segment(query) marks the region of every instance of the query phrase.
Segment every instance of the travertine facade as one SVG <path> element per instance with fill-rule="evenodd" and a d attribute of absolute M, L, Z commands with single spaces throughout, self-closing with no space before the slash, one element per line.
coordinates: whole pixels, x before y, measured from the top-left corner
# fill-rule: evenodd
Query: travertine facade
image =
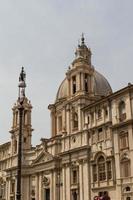
<path fill-rule="evenodd" d="M 31 113 L 32 107 L 30 102 L 25 97 L 24 108 L 25 106 L 23 125 L 23 155 L 22 159 L 23 163 L 22 172 L 22 200 L 92 200 L 97 196 L 109 196 L 111 200 L 133 200 L 133 85 L 130 84 L 126 87 L 114 93 L 112 91 L 108 82 L 94 67 L 91 63 L 91 51 L 86 45 L 82 36 L 81 43 L 76 50 L 76 57 L 67 71 L 65 77 L 58 90 L 55 103 L 48 106 L 51 113 L 51 139 L 46 139 L 42 138 L 40 144 L 33 148 L 31 142 L 32 134 Z M 18 102 L 13 107 L 13 122 L 11 130 L 11 138 L 10 142 L 0 145 L 0 199 L 13 200 L 17 197 L 15 195 L 16 185 L 16 174 L 17 162 L 19 121 Z"/>

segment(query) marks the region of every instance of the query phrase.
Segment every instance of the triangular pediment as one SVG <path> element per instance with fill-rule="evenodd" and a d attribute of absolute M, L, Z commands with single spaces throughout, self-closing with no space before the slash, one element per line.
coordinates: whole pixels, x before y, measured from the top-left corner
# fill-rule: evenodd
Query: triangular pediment
<path fill-rule="evenodd" d="M 53 160 L 53 156 L 49 153 L 43 150 L 37 157 L 33 162 L 33 164 L 41 163 L 51 161 L 49 160 Z"/>

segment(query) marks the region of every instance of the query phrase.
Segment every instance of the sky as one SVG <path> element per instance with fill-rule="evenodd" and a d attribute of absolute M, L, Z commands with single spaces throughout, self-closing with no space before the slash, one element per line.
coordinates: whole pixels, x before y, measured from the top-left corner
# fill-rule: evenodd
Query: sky
<path fill-rule="evenodd" d="M 47 106 L 55 101 L 56 94 L 60 84 L 64 78 L 69 65 L 71 64 L 74 58 L 74 53 L 82 33 L 82 31 L 85 35 L 86 44 L 92 49 L 92 63 L 95 67 L 95 69 L 105 76 L 109 82 L 113 90 L 116 91 L 126 86 L 129 82 L 133 83 L 133 35 L 133 11 L 132 13 L 133 4 L 133 0 L 46 0 L 0 0 L 0 7 L 0 88 L 0 144 L 9 141 L 11 136 L 9 132 L 12 125 L 12 107 L 16 101 L 18 96 L 18 82 L 19 74 L 21 70 L 21 66 L 24 66 L 26 73 L 26 79 L 27 85 L 26 92 L 26 96 L 30 99 L 33 106 L 32 117 L 32 125 L 34 129 L 33 136 L 33 145 L 39 144 L 41 137 L 46 138 L 50 137 L 50 113 Z"/>

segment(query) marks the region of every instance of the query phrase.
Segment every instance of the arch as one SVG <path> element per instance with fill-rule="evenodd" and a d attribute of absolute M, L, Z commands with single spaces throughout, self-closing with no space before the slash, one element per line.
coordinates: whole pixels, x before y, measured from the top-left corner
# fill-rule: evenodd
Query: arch
<path fill-rule="evenodd" d="M 127 193 L 128 192 L 132 190 L 131 189 L 128 185 L 125 189 Z"/>
<path fill-rule="evenodd" d="M 94 161 L 95 159 L 97 163 L 99 157 L 102 156 L 103 156 L 106 161 L 106 155 L 101 151 L 100 151 L 96 153 L 94 157 Z"/>

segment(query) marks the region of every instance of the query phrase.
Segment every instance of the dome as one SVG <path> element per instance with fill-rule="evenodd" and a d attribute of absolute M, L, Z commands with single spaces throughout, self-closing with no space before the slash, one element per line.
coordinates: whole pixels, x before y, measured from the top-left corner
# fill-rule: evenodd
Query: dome
<path fill-rule="evenodd" d="M 94 69 L 93 77 L 94 77 L 93 81 L 94 79 L 93 84 L 93 89 L 94 95 L 102 96 L 106 96 L 110 94 L 111 92 L 112 94 L 112 90 L 110 85 L 106 78 L 101 74 L 95 70 Z M 67 92 L 68 88 L 68 85 L 66 77 L 62 82 L 58 90 L 56 97 L 56 101 L 67 97 L 68 91 Z"/>
<path fill-rule="evenodd" d="M 60 86 L 59 87 L 56 97 L 56 101 L 57 100 L 67 97 L 67 79 L 65 78 L 62 82 Z"/>
<path fill-rule="evenodd" d="M 82 44 L 79 44 L 77 49 L 76 50 L 75 54 L 75 58 L 68 70 L 67 73 L 68 77 L 72 77 L 73 75 L 78 74 L 81 69 L 82 73 L 82 76 L 80 84 L 80 90 L 84 91 L 83 81 L 83 74 L 91 74 L 91 88 L 90 90 L 88 87 L 87 92 L 89 89 L 88 96 L 90 91 L 91 94 L 92 92 L 94 96 L 106 96 L 113 92 L 112 91 L 111 87 L 107 80 L 103 75 L 96 71 L 92 64 L 91 63 L 91 58 L 92 52 L 91 54 L 91 49 L 87 47 L 84 40 L 84 36 L 82 34 L 81 43 Z M 70 86 L 69 84 L 68 86 L 68 81 L 66 77 L 62 82 L 58 90 L 56 97 L 56 101 L 68 97 L 68 89 Z M 88 77 L 85 81 L 87 80 L 87 85 L 88 83 Z M 73 83 L 73 80 L 72 81 Z"/>
<path fill-rule="evenodd" d="M 110 94 L 111 92 L 112 94 L 112 90 L 110 85 L 106 78 L 101 74 L 99 72 L 95 71 L 94 74 L 94 95 L 106 96 Z"/>

